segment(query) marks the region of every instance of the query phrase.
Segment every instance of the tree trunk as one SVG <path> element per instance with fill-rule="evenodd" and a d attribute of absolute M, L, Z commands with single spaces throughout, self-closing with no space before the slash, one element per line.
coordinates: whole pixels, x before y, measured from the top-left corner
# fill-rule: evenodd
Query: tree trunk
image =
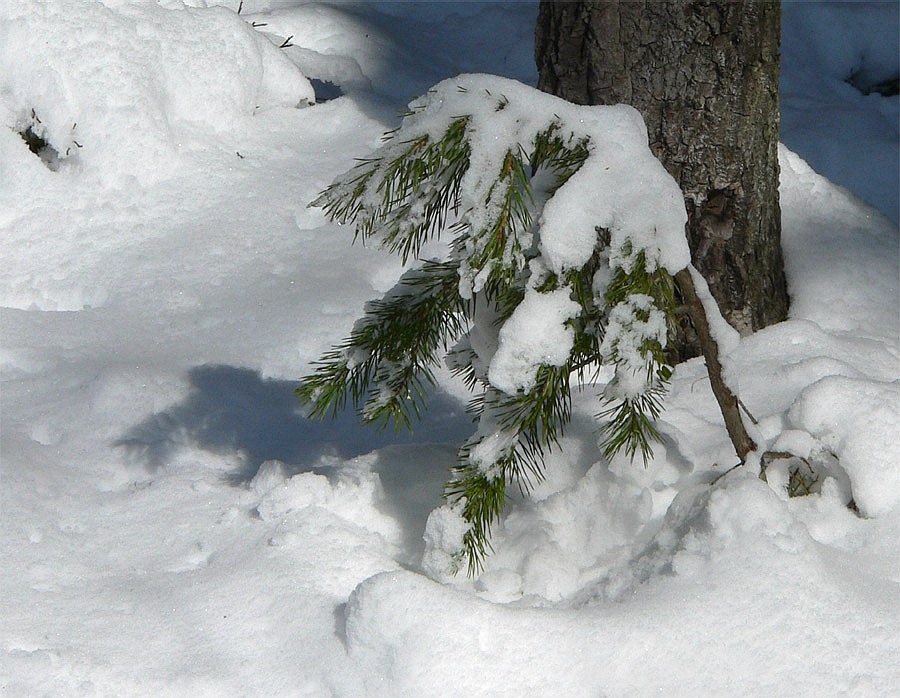
<path fill-rule="evenodd" d="M 787 318 L 788 299 L 781 247 L 778 177 L 780 6 L 777 1 L 713 2 L 706 0 L 614 0 L 567 2 L 541 1 L 537 26 L 536 55 L 541 89 L 580 104 L 629 103 L 644 114 L 651 148 L 683 189 L 689 218 L 688 235 L 694 265 L 703 274 L 727 321 L 743 335 Z M 699 345 L 686 323 L 672 355 L 676 360 L 699 354 Z"/>

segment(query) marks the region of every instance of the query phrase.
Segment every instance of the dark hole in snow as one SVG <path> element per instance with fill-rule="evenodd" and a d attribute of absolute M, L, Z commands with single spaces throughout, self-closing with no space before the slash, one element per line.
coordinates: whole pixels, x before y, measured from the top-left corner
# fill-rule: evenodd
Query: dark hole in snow
<path fill-rule="evenodd" d="M 897 96 L 900 92 L 900 74 L 884 79 L 873 78 L 865 74 L 864 70 L 851 75 L 846 81 L 864 95 L 879 94 L 886 97 Z"/>
<path fill-rule="evenodd" d="M 50 145 L 42 136 L 35 132 L 32 126 L 28 126 L 20 135 L 25 142 L 31 152 L 38 156 L 51 171 L 57 171 L 59 168 L 59 161 L 60 159 L 58 151 Z"/>
<path fill-rule="evenodd" d="M 315 94 L 317 103 L 326 102 L 344 95 L 343 91 L 338 85 L 326 80 L 311 78 L 310 82 L 313 87 Z"/>
<path fill-rule="evenodd" d="M 29 126 L 25 131 L 20 134 L 23 139 L 33 154 L 39 155 L 41 150 L 48 147 L 48 143 Z"/>

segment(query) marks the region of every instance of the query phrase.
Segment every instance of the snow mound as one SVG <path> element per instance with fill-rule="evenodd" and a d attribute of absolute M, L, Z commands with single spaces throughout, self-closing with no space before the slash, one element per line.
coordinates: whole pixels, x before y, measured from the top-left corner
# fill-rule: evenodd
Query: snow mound
<path fill-rule="evenodd" d="M 790 413 L 792 420 L 832 449 L 850 476 L 855 501 L 862 514 L 869 516 L 882 516 L 900 507 L 900 442 L 897 437 L 900 431 L 900 381 L 882 383 L 839 376 L 827 376 L 805 389 Z"/>
<path fill-rule="evenodd" d="M 536 365 L 562 366 L 568 358 L 574 341 L 574 330 L 565 322 L 579 314 L 580 306 L 570 299 L 570 292 L 567 287 L 553 292 L 541 293 L 528 289 L 523 300 L 502 327 L 499 334 L 499 346 L 490 363 L 488 376 L 492 385 L 509 394 L 515 394 L 519 388 L 527 392 L 533 388 L 536 380 Z"/>
<path fill-rule="evenodd" d="M 789 64 L 792 69 L 804 68 L 814 75 L 818 75 L 822 84 L 831 83 L 830 90 L 839 89 L 839 82 L 852 80 L 863 89 L 898 76 L 898 43 L 897 24 L 900 17 L 896 3 L 874 2 L 825 3 L 811 12 L 800 3 L 785 3 L 783 20 L 789 29 L 784 36 L 785 50 L 790 59 Z"/>
<path fill-rule="evenodd" d="M 272 460 L 265 462 L 251 482 L 251 488 L 262 496 L 256 512 L 263 521 L 276 521 L 310 512 L 319 515 L 329 514 L 364 531 L 376 534 L 389 542 L 396 542 L 400 532 L 394 519 L 379 513 L 377 509 L 385 497 L 378 474 L 371 471 L 370 466 L 375 456 L 368 456 L 342 464 L 331 471 L 332 479 L 312 472 L 300 473 L 288 478 L 285 464 Z"/>
<path fill-rule="evenodd" d="M 782 113 L 781 138 L 790 149 L 803 154 L 815 170 L 837 184 L 846 186 L 897 224 L 900 220 L 900 199 L 897 195 L 897 183 L 900 178 L 900 155 L 897 144 L 900 133 L 900 97 L 885 89 L 885 95 L 879 94 L 879 86 L 896 86 L 900 73 L 900 4 L 892 2 L 784 2 L 783 6 L 781 95 Z"/>
<path fill-rule="evenodd" d="M 785 501 L 752 473 L 739 472 L 712 490 L 706 486 L 683 492 L 649 541 L 572 608 L 529 608 L 491 603 L 405 571 L 386 572 L 368 579 L 355 590 L 348 603 L 346 631 L 349 653 L 365 673 L 368 696 L 434 696 L 459 695 L 532 696 L 730 695 L 797 695 L 794 683 L 786 679 L 803 666 L 803 695 L 875 695 L 888 690 L 900 677 L 894 663 L 884 661 L 873 648 L 888 642 L 896 647 L 899 627 L 889 599 L 897 584 L 882 577 L 860 587 L 836 559 L 821 555 L 822 522 L 828 523 L 828 543 L 845 545 L 849 562 L 862 523 L 837 500 L 824 496 Z M 821 628 L 859 640 L 839 646 L 821 642 Z M 744 624 L 751 618 L 763 625 L 749 633 Z M 698 642 L 704 645 L 702 661 L 697 659 Z"/>
<path fill-rule="evenodd" d="M 349 461 L 341 461 L 322 469 L 322 473 L 304 472 L 289 476 L 290 467 L 275 460 L 264 463 L 250 485 L 251 490 L 260 497 L 254 513 L 270 532 L 267 542 L 269 547 L 279 549 L 283 555 L 296 555 L 298 565 L 308 566 L 312 571 L 317 565 L 323 572 L 316 578 L 319 589 L 338 597 L 346 597 L 360 580 L 394 566 L 389 560 L 397 558 L 401 532 L 396 520 L 382 512 L 384 495 L 379 476 L 370 469 L 377 456 L 373 455 Z M 326 553 L 341 555 L 344 561 L 333 567 L 321 556 Z"/>
<path fill-rule="evenodd" d="M 196 184 L 203 192 L 213 182 L 232 176 L 252 140 L 279 116 L 300 118 L 313 110 L 296 110 L 314 100 L 311 84 L 279 49 L 232 11 L 219 7 L 166 9 L 155 3 L 115 3 L 114 8 L 92 0 L 28 0 L 0 5 L 0 220 L 7 242 L 2 251 L 3 305 L 19 308 L 63 311 L 105 306 L 124 282 L 136 281 L 147 295 L 146 278 L 154 275 L 163 294 L 171 294 L 194 249 L 227 249 L 231 245 L 221 237 L 227 225 L 215 220 L 218 204 L 204 216 L 219 235 L 205 242 L 198 237 L 197 226 L 177 222 L 189 206 L 183 191 Z M 121 259 L 129 257 L 151 266 L 168 259 L 172 266 L 153 275 L 119 274 Z M 152 250 L 167 238 L 186 242 L 185 253 L 158 253 Z M 181 289 L 172 300 L 186 311 L 194 302 Z M 154 200 L 168 200 L 162 223 Z M 201 203 L 204 197 L 187 195 L 187 200 Z"/>
<path fill-rule="evenodd" d="M 113 9 L 96 2 L 77 0 L 31 1 L 5 4 L 0 12 L 0 120 L 8 131 L 0 141 L 0 161 L 5 161 L 3 182 L 10 182 L 12 172 L 34 169 L 22 139 L 10 138 L 9 130 L 41 139 L 36 146 L 49 169 L 87 172 L 106 180 L 129 176 L 146 185 L 176 170 L 180 151 L 208 134 L 221 134 L 258 110 L 279 106 L 295 107 L 315 102 L 311 85 L 291 61 L 236 14 L 223 8 L 165 9 L 157 5 L 122 5 Z"/>

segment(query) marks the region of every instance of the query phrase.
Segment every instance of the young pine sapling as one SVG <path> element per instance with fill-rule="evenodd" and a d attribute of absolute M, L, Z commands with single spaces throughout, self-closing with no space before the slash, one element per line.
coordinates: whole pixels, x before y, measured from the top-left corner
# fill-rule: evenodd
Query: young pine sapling
<path fill-rule="evenodd" d="M 571 416 L 571 388 L 588 383 L 603 364 L 616 370 L 604 393 L 602 448 L 608 458 L 619 452 L 647 460 L 659 435 L 655 426 L 671 373 L 664 350 L 674 325 L 677 286 L 696 325 L 705 325 L 705 313 L 694 289 L 685 232 L 686 213 L 680 189 L 648 149 L 646 129 L 639 113 L 628 106 L 577 106 L 505 78 L 469 75 L 442 82 L 412 104 L 398 129 L 387 134 L 380 149 L 339 178 L 314 201 L 335 222 L 355 225 L 356 236 L 398 254 L 411 267 L 384 297 L 369 303 L 347 339 L 324 356 L 296 391 L 313 416 L 333 415 L 351 402 L 366 422 L 406 427 L 421 412 L 441 361 L 445 360 L 475 394 L 470 406 L 478 424 L 474 435 L 464 444 L 445 492 L 467 527 L 453 561 L 474 573 L 489 550 L 490 528 L 503 511 L 508 484 L 525 490 L 542 476 L 544 452 L 558 443 Z M 449 234 L 444 258 L 419 260 L 425 242 Z M 718 375 L 717 397 L 724 408 L 737 410 L 737 402 Z M 711 371 L 716 347 L 706 328 L 698 326 Z M 755 447 L 744 431 L 735 444 L 741 461 Z M 728 434 L 743 430 L 739 414 Z"/>

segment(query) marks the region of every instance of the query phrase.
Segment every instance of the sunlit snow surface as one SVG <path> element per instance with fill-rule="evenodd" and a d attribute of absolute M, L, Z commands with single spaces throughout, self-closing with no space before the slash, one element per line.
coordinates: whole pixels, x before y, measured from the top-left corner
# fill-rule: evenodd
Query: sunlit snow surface
<path fill-rule="evenodd" d="M 330 225 L 305 203 L 380 141 L 405 103 L 439 80 L 463 72 L 492 72 L 533 83 L 531 49 L 535 4 L 299 3 L 288 0 L 244 0 L 243 13 L 164 2 L 13 1 L 0 6 L 0 368 L 2 375 L 0 506 L 0 694 L 6 696 L 770 696 L 891 695 L 900 683 L 900 481 L 898 368 L 897 108 L 899 97 L 865 96 L 843 81 L 853 73 L 874 82 L 897 75 L 896 4 L 786 4 L 783 79 L 785 142 L 781 152 L 784 243 L 792 301 L 791 320 L 744 339 L 727 356 L 728 374 L 757 423 L 755 438 L 825 464 L 818 494 L 788 499 L 784 470 L 773 464 L 768 485 L 741 470 L 708 486 L 734 459 L 699 360 L 679 366 L 662 425 L 666 440 L 648 469 L 599 458 L 592 415 L 599 409 L 592 390 L 581 393 L 562 449 L 548 455 L 548 478 L 526 499 L 516 498 L 493 536 L 495 552 L 477 580 L 422 574 L 423 553 L 454 533 L 454 517 L 434 511 L 458 444 L 470 433 L 463 389 L 445 377 L 425 421 L 412 435 L 365 430 L 350 413 L 320 425 L 301 418 L 290 391 L 320 353 L 347 333 L 365 301 L 393 286 L 400 263 L 379 251 L 350 245 L 353 231 Z M 29 128 L 54 149 L 36 157 L 19 134 Z M 309 107 L 309 80 L 325 101 Z M 808 161 L 867 202 L 815 173 Z M 862 517 L 843 506 L 851 494 Z"/>

